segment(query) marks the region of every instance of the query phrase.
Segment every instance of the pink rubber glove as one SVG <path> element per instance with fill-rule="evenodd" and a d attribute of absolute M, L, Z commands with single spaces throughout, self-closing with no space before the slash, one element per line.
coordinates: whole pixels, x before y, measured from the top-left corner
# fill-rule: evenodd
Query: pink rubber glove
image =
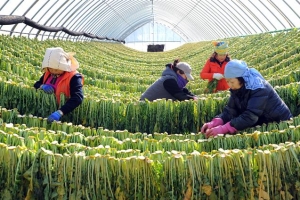
<path fill-rule="evenodd" d="M 210 129 L 217 126 L 222 125 L 224 124 L 223 120 L 220 118 L 214 118 L 212 121 L 204 124 L 201 129 L 201 132 L 204 133 L 208 130 L 206 129 Z"/>
<path fill-rule="evenodd" d="M 231 134 L 236 132 L 237 130 L 229 124 L 231 123 L 229 122 L 228 122 L 224 125 L 220 125 L 218 126 L 207 130 L 205 134 L 207 139 L 208 138 L 211 136 L 213 136 L 213 137 L 218 135 L 219 134 L 231 133 Z"/>

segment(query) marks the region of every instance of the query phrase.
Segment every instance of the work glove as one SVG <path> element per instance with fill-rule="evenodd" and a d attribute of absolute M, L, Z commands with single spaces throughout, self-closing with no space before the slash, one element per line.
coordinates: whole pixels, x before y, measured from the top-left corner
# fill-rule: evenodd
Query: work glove
<path fill-rule="evenodd" d="M 213 78 L 219 80 L 225 77 L 221 74 L 219 73 L 214 73 L 213 76 Z"/>
<path fill-rule="evenodd" d="M 201 129 L 201 132 L 204 133 L 208 130 L 206 129 L 210 129 L 217 126 L 222 125 L 224 124 L 223 120 L 220 118 L 214 118 L 212 121 L 204 124 Z"/>
<path fill-rule="evenodd" d="M 218 135 L 219 134 L 231 133 L 231 134 L 236 132 L 237 130 L 229 124 L 231 123 L 229 122 L 228 122 L 224 125 L 220 125 L 216 127 L 209 129 L 207 129 L 206 133 L 205 131 L 206 138 L 208 138 L 212 136 L 213 136 L 213 137 Z"/>
<path fill-rule="evenodd" d="M 43 86 L 42 84 L 40 88 L 46 93 L 50 94 L 54 92 L 54 88 L 50 85 L 46 84 L 43 84 Z"/>
<path fill-rule="evenodd" d="M 59 120 L 63 114 L 62 113 L 61 111 L 56 111 L 52 113 L 47 119 L 48 122 L 53 122 L 55 119 L 55 121 L 59 121 Z"/>

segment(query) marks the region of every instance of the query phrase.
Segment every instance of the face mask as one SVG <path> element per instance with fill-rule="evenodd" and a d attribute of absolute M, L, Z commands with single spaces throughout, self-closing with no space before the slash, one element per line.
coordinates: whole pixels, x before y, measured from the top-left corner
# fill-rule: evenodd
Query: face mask
<path fill-rule="evenodd" d="M 180 89 L 183 89 L 186 85 L 188 82 L 188 81 L 181 76 L 182 75 L 177 74 L 177 82 Z"/>

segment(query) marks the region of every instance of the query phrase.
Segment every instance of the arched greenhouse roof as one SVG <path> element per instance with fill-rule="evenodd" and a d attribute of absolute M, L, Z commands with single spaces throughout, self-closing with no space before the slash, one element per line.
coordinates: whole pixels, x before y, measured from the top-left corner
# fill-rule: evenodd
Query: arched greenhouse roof
<path fill-rule="evenodd" d="M 55 38 L 77 40 L 89 40 L 93 39 L 123 41 L 137 29 L 150 22 L 158 22 L 166 26 L 179 35 L 187 42 L 192 42 L 248 35 L 265 32 L 279 31 L 294 28 L 300 28 L 300 0 L 80 0 L 2 0 L 0 3 L 0 32 L 12 35 L 20 35 L 30 37 L 37 37 L 42 39 Z"/>

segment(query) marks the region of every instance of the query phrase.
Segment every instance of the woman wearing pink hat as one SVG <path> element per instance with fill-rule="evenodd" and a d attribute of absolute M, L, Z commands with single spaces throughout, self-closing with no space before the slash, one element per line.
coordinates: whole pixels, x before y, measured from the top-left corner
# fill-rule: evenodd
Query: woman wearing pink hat
<path fill-rule="evenodd" d="M 215 92 L 229 89 L 229 87 L 225 79 L 224 78 L 224 72 L 225 66 L 230 60 L 230 58 L 228 54 L 228 45 L 226 42 L 222 41 L 218 42 L 214 41 L 213 43 L 214 47 L 214 51 L 210 58 L 207 60 L 200 74 L 200 78 L 204 79 L 208 79 L 209 82 L 212 82 L 214 79 L 218 81 L 216 87 L 213 92 Z"/>
<path fill-rule="evenodd" d="M 52 113 L 48 118 L 49 122 L 55 121 L 59 121 L 62 116 L 71 112 L 82 103 L 84 97 L 83 94 L 83 76 L 76 70 L 79 68 L 79 64 L 75 58 L 73 57 L 74 53 L 66 53 L 63 49 L 59 47 L 53 48 L 47 48 L 42 64 L 42 69 L 44 72 L 39 81 L 34 84 L 34 88 L 43 90 L 46 93 L 50 94 L 54 93 L 58 104 L 60 103 L 60 94 L 64 93 L 67 99 L 66 103 L 60 107 L 60 109 Z"/>
<path fill-rule="evenodd" d="M 278 122 L 291 119 L 292 115 L 289 109 L 273 88 L 262 76 L 255 68 L 249 68 L 245 62 L 240 60 L 231 60 L 225 67 L 225 71 L 224 76 L 230 88 L 230 92 L 231 94 L 227 104 L 222 113 L 215 117 L 211 122 L 205 123 L 201 129 L 201 133 L 205 133 L 206 137 L 215 136 L 219 134 L 224 134 L 228 133 L 233 134 L 238 131 L 246 128 L 271 122 Z"/>

